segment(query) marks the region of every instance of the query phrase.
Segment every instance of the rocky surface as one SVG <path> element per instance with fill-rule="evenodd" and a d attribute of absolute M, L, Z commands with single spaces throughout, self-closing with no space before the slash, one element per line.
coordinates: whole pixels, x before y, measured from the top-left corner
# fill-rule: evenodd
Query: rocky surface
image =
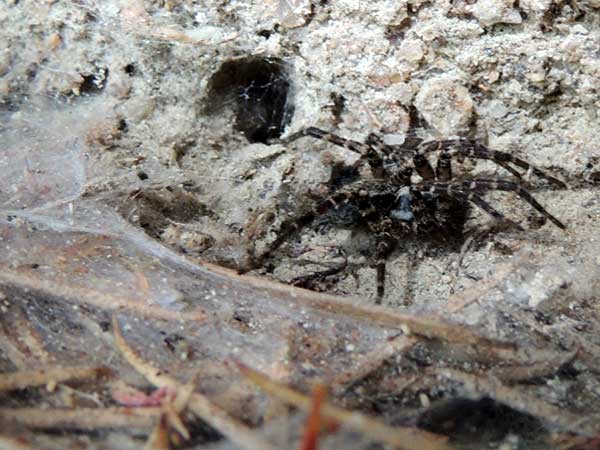
<path fill-rule="evenodd" d="M 388 261 L 385 304 L 405 311 L 443 315 L 454 307 L 453 320 L 473 325 L 504 338 L 520 339 L 515 320 L 526 320 L 560 340 L 578 340 L 577 330 L 598 314 L 597 295 L 600 276 L 600 117 L 600 5 L 596 1 L 520 0 L 435 1 L 399 0 L 317 2 L 277 0 L 261 2 L 127 1 L 109 0 L 101 2 L 9 1 L 0 4 L 0 132 L 8 132 L 2 121 L 45 131 L 56 142 L 67 136 L 77 138 L 86 157 L 85 183 L 80 194 L 108 205 L 158 241 L 187 256 L 237 268 L 247 255 L 249 226 L 262 214 L 274 213 L 274 224 L 305 206 L 308 192 L 315 192 L 330 176 L 333 162 L 355 160 L 356 155 L 308 137 L 285 145 L 273 141 L 307 126 L 317 126 L 360 141 L 370 132 L 383 132 L 389 142 L 403 141 L 407 132 L 429 139 L 468 137 L 525 159 L 567 181 L 568 190 L 549 189 L 533 177 L 529 180 L 536 199 L 567 225 L 566 233 L 541 220 L 526 204 L 510 194 L 491 194 L 490 201 L 528 231 L 491 231 L 488 218 L 473 210 L 457 246 L 413 239 L 402 242 Z M 368 233 L 315 223 L 290 237 L 254 275 L 296 283 L 333 267 L 346 267 L 332 276 L 317 278 L 308 288 L 375 301 L 375 271 L 368 263 L 373 242 Z M 498 167 L 467 160 L 455 165 L 456 175 L 511 178 Z M 20 208 L 19 193 L 5 196 L 9 207 Z M 272 230 L 253 245 L 265 246 L 277 236 Z M 0 183 L 6 193 L 19 175 Z M 19 138 L 13 135 L 9 148 L 17 150 Z M 598 388 L 588 390 L 600 405 Z M 557 402 L 575 401 L 565 393 Z M 551 317 L 541 325 L 535 317 Z M 5 156 L 1 171 L 11 164 Z"/>

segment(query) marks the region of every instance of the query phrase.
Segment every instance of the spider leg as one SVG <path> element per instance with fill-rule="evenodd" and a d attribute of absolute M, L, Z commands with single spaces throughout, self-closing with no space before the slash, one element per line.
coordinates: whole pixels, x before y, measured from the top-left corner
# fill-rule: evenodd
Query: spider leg
<path fill-rule="evenodd" d="M 494 208 L 481 197 L 476 194 L 472 193 L 466 198 L 470 201 L 493 218 L 495 220 L 500 223 L 504 223 L 521 231 L 524 231 L 522 227 L 518 224 L 507 218 L 501 213 Z"/>
<path fill-rule="evenodd" d="M 314 127 L 308 127 L 293 134 L 280 142 L 285 143 L 289 143 L 301 138 L 308 136 L 325 141 L 362 155 L 366 155 L 370 150 L 369 145 L 360 142 L 347 139 L 333 133 Z"/>
<path fill-rule="evenodd" d="M 365 159 L 373 171 L 373 175 L 377 178 L 383 178 L 385 173 L 383 166 L 382 152 L 391 152 L 391 148 L 378 140 L 376 135 L 372 134 L 367 138 L 367 142 L 363 143 L 356 141 L 347 139 L 333 133 L 314 127 L 308 127 L 293 134 L 280 142 L 285 143 L 289 143 L 303 137 L 308 136 L 325 141 L 344 148 L 348 150 L 361 155 L 360 163 Z"/>
<path fill-rule="evenodd" d="M 417 172 L 422 178 L 424 180 L 428 181 L 435 180 L 435 173 L 433 168 L 427 158 L 420 153 L 416 153 L 413 157 L 413 163 Z"/>
<path fill-rule="evenodd" d="M 525 231 L 520 225 L 513 221 L 509 219 L 501 213 L 494 208 L 480 196 L 473 192 L 467 194 L 463 192 L 464 197 L 490 216 L 496 221 L 500 223 L 505 224 L 512 228 L 515 228 L 520 231 Z"/>
<path fill-rule="evenodd" d="M 463 190 L 452 186 L 450 187 L 446 187 L 444 192 L 471 202 L 499 223 L 504 224 L 512 228 L 515 228 L 521 231 L 524 231 L 520 225 L 509 219 L 500 212 L 494 208 L 478 194 L 475 192 L 466 192 Z M 431 192 L 430 188 L 421 190 L 419 185 L 413 187 L 419 190 L 418 192 L 426 191 L 427 192 Z"/>
<path fill-rule="evenodd" d="M 267 230 L 267 226 L 259 220 L 251 228 L 246 239 L 249 243 L 249 247 L 247 250 L 246 260 L 242 262 L 241 266 L 237 271 L 242 274 L 261 267 L 269 257 L 271 253 L 281 246 L 293 233 L 301 229 L 313 221 L 315 216 L 315 212 L 311 211 L 298 217 L 294 217 L 284 221 L 277 232 L 277 236 L 260 255 L 256 255 L 256 242 Z"/>
<path fill-rule="evenodd" d="M 335 267 L 331 267 L 327 269 L 313 274 L 298 276 L 292 279 L 290 282 L 291 285 L 308 289 L 311 289 L 314 282 L 324 281 L 328 277 L 339 273 L 344 271 L 348 264 L 347 259 L 344 263 Z"/>
<path fill-rule="evenodd" d="M 497 190 L 514 192 L 525 201 L 555 224 L 559 228 L 564 229 L 566 228 L 564 224 L 546 210 L 528 191 L 518 184 L 510 181 L 500 180 L 494 180 L 476 179 L 472 180 L 443 182 L 424 182 L 414 186 L 413 189 L 422 192 L 427 191 L 433 193 L 446 193 L 451 194 L 455 191 L 472 192 L 478 193 Z"/>
<path fill-rule="evenodd" d="M 506 170 L 518 179 L 523 181 L 523 175 L 518 171 L 508 164 L 508 163 L 495 160 L 496 164 L 497 164 Z"/>
<path fill-rule="evenodd" d="M 375 260 L 376 273 L 377 293 L 376 304 L 381 304 L 385 291 L 386 260 L 390 253 L 394 250 L 395 242 L 392 237 L 388 232 L 380 232 L 377 237 Z"/>
<path fill-rule="evenodd" d="M 514 156 L 508 153 L 489 149 L 482 145 L 475 142 L 463 139 L 451 140 L 427 142 L 420 145 L 418 149 L 417 153 L 423 155 L 431 152 L 440 151 L 451 156 L 458 156 L 489 160 L 494 162 L 521 179 L 523 175 L 509 165 L 510 163 L 532 173 L 541 178 L 543 178 L 560 187 L 565 188 L 567 187 L 566 183 L 534 166 L 522 159 Z"/>
<path fill-rule="evenodd" d="M 302 214 L 293 216 L 283 221 L 276 232 L 277 236 L 260 255 L 256 255 L 256 243 L 268 230 L 268 217 L 273 215 L 264 214 L 262 219 L 256 220 L 248 230 L 247 239 L 249 247 L 246 261 L 242 264 L 242 268 L 238 269 L 241 274 L 262 266 L 272 253 L 276 250 L 293 234 L 313 222 L 315 218 L 323 215 L 333 208 L 337 208 L 344 203 L 356 201 L 357 197 L 361 198 L 360 192 L 368 188 L 368 184 L 363 181 L 357 181 L 348 186 L 330 191 L 328 197 L 318 196 L 312 197 L 313 204 L 310 209 Z"/>
<path fill-rule="evenodd" d="M 436 179 L 439 181 L 450 181 L 452 178 L 451 160 L 451 156 L 444 152 L 440 154 L 437 162 L 436 173 Z"/>

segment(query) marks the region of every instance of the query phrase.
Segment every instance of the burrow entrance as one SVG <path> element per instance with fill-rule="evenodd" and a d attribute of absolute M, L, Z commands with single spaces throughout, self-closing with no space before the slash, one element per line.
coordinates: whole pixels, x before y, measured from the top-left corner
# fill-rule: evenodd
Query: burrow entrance
<path fill-rule="evenodd" d="M 220 68 L 211 78 L 208 85 L 207 112 L 211 114 L 219 113 L 226 107 L 233 108 L 235 116 L 234 129 L 242 134 L 252 143 L 267 143 L 271 140 L 281 136 L 285 128 L 289 123 L 293 114 L 293 103 L 290 98 L 291 82 L 284 63 L 280 59 L 270 58 L 246 57 L 246 58 L 227 61 Z"/>

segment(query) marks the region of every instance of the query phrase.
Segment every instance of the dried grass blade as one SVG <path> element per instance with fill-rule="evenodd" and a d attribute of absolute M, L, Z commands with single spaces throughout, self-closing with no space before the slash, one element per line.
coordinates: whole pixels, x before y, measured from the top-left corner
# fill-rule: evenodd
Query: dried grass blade
<path fill-rule="evenodd" d="M 294 291 L 290 290 L 294 294 L 299 304 L 332 314 L 383 326 L 394 328 L 406 328 L 414 335 L 430 339 L 439 339 L 449 343 L 467 344 L 473 347 L 476 351 L 487 354 L 496 354 L 506 358 L 511 358 L 517 350 L 517 345 L 512 342 L 508 342 L 479 335 L 465 326 L 450 324 L 439 318 L 423 317 L 415 315 L 403 314 L 384 307 L 369 307 L 356 305 L 347 300 L 327 295 Z M 273 296 L 273 301 L 280 298 Z"/>
<path fill-rule="evenodd" d="M 4 264 L 0 264 L 0 284 L 11 287 L 39 293 L 47 297 L 55 298 L 75 304 L 85 304 L 105 310 L 128 310 L 148 318 L 158 319 L 202 322 L 206 320 L 205 312 L 198 310 L 191 311 L 184 314 L 178 311 L 173 311 L 154 305 L 149 305 L 137 299 L 131 298 L 123 298 L 89 288 L 70 286 L 47 279 L 43 279 L 22 273 L 16 273 Z"/>
<path fill-rule="evenodd" d="M 579 351 L 575 350 L 570 352 L 564 352 L 556 354 L 553 358 L 543 361 L 535 362 L 525 365 L 501 367 L 494 369 L 490 372 L 492 376 L 506 383 L 513 383 L 526 381 L 532 379 L 550 375 L 554 373 L 564 365 L 572 361 Z"/>
<path fill-rule="evenodd" d="M 401 335 L 384 342 L 365 355 L 358 366 L 344 371 L 336 375 L 331 383 L 334 394 L 339 394 L 355 383 L 365 378 L 370 374 L 377 370 L 385 361 L 398 354 L 406 351 L 412 347 L 418 340 L 409 336 Z"/>
<path fill-rule="evenodd" d="M 0 417 L 31 428 L 40 429 L 58 429 L 67 428 L 83 430 L 95 430 L 103 428 L 151 428 L 163 410 L 155 407 L 140 408 L 112 407 L 110 408 L 88 408 L 66 409 L 18 408 L 6 408 L 0 409 Z"/>
<path fill-rule="evenodd" d="M 81 381 L 111 375 L 110 369 L 103 367 L 59 367 L 57 368 L 51 368 L 32 371 L 20 371 L 12 373 L 6 373 L 0 374 L 0 391 L 6 391 L 20 389 L 33 386 L 47 385 L 51 383 L 59 383 L 69 381 Z"/>

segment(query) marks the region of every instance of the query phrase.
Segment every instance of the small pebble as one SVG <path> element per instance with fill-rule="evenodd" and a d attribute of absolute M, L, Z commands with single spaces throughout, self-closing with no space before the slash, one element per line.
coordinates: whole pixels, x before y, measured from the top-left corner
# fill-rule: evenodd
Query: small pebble
<path fill-rule="evenodd" d="M 466 127 L 470 120 L 473 113 L 474 106 L 473 101 L 467 89 L 456 81 L 450 78 L 442 77 L 431 79 L 425 82 L 416 97 L 415 104 L 418 110 L 428 123 L 438 131 L 443 137 L 447 137 L 458 134 L 460 130 Z"/>

